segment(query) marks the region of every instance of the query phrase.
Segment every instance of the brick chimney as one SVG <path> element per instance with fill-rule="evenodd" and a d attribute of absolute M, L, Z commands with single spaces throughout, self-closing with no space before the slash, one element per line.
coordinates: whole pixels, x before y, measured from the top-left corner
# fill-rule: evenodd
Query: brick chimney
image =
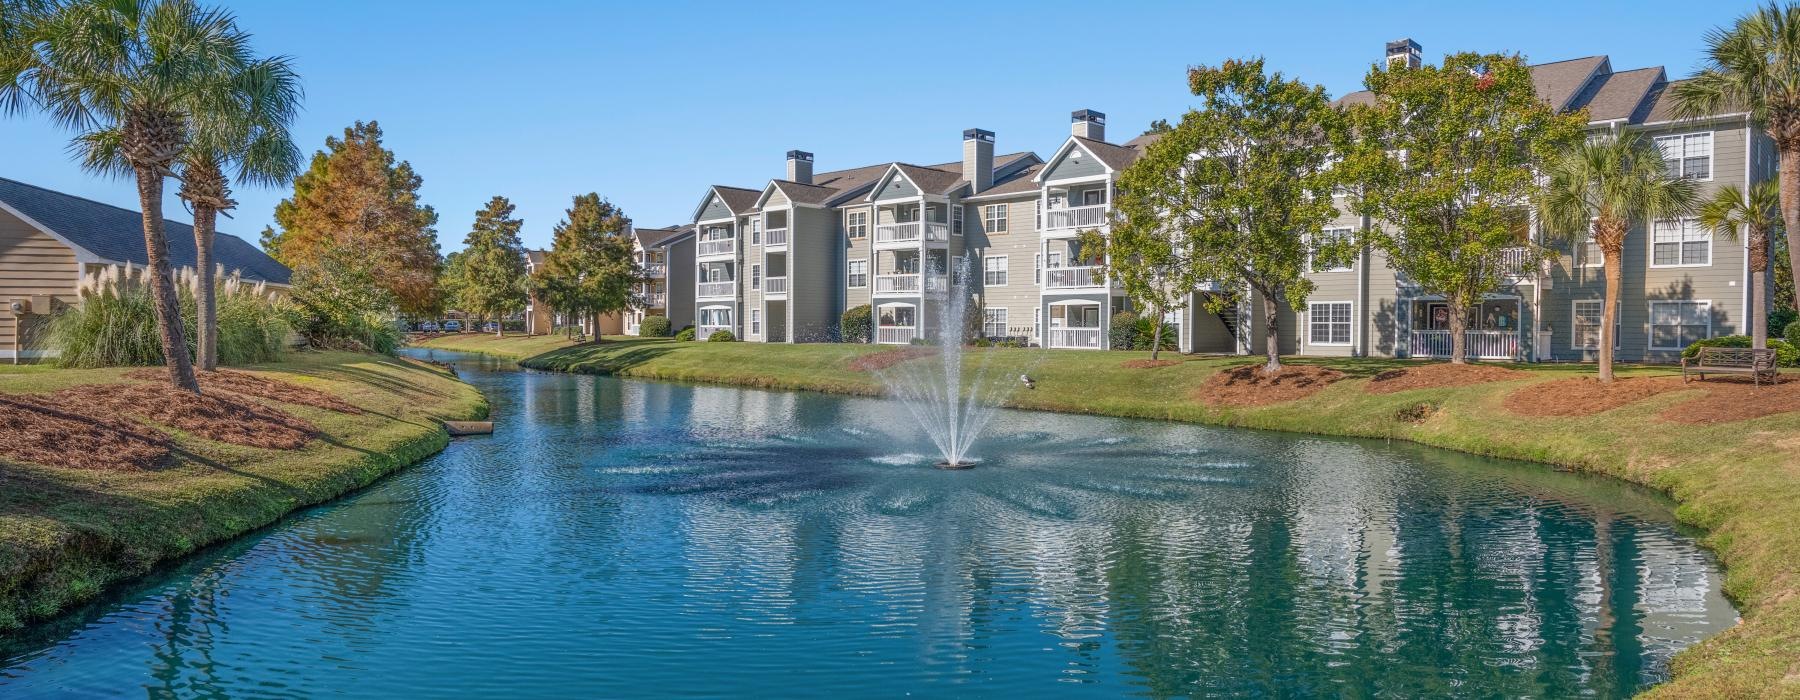
<path fill-rule="evenodd" d="M 980 193 L 991 187 L 993 183 L 994 155 L 994 133 L 983 129 L 968 129 L 963 132 L 963 148 L 962 171 L 963 178 L 970 183 L 974 193 Z"/>
<path fill-rule="evenodd" d="M 1422 46 L 1410 38 L 1387 42 L 1385 52 L 1387 65 L 1390 69 L 1398 62 L 1409 68 L 1418 68 L 1422 66 Z"/>
<path fill-rule="evenodd" d="M 1072 135 L 1098 141 L 1105 141 L 1105 115 L 1100 112 L 1088 109 L 1083 109 L 1072 112 Z"/>
<path fill-rule="evenodd" d="M 812 184 L 813 170 L 813 153 L 797 150 L 789 150 L 786 155 L 786 177 L 788 181 L 804 184 Z"/>

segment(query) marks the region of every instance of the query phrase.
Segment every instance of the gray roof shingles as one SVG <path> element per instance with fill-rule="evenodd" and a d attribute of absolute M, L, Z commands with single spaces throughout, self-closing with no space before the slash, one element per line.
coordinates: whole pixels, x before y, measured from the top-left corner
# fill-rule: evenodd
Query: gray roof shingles
<path fill-rule="evenodd" d="M 5 178 L 0 178 L 0 201 L 92 254 L 115 263 L 147 264 L 140 212 L 50 190 Z M 220 232 L 215 237 L 214 257 L 228 272 L 237 271 L 246 279 L 282 284 L 290 284 L 290 271 L 255 246 L 235 236 Z M 194 266 L 196 255 L 191 225 L 165 219 L 165 229 L 171 264 L 177 268 Z"/>

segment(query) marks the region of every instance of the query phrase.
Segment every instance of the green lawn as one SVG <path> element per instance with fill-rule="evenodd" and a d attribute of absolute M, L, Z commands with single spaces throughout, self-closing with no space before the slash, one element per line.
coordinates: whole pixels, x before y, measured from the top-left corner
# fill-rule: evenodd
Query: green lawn
<path fill-rule="evenodd" d="M 1149 353 L 993 349 L 984 361 L 1001 377 L 1027 372 L 1039 383 L 1037 389 L 1016 391 L 1008 404 L 1020 408 L 1177 420 L 1322 434 L 1401 439 L 1481 454 L 1540 461 L 1607 474 L 1656 488 L 1674 497 L 1681 520 L 1707 529 L 1706 542 L 1728 567 L 1725 589 L 1740 605 L 1745 623 L 1681 654 L 1675 661 L 1676 678 L 1651 694 L 1680 698 L 1800 695 L 1800 526 L 1800 422 L 1800 411 L 1717 425 L 1675 424 L 1655 417 L 1663 409 L 1699 395 L 1699 389 L 1666 393 L 1591 417 L 1522 417 L 1501 406 L 1505 396 L 1525 384 L 1592 373 L 1591 365 L 1523 365 L 1530 378 L 1471 386 L 1375 394 L 1365 391 L 1368 376 L 1407 362 L 1369 359 L 1298 359 L 1294 362 L 1332 366 L 1352 376 L 1304 400 L 1256 408 L 1211 408 L 1193 400 L 1190 394 L 1215 371 L 1256 360 L 1238 357 L 1194 357 L 1176 366 L 1127 370 L 1120 363 Z M 479 339 L 467 335 L 436 338 L 421 346 L 502 354 L 541 369 L 874 395 L 883 391 L 876 376 L 849 368 L 851 358 L 884 349 L 865 345 L 716 343 L 624 338 L 584 345 L 540 338 Z M 1625 367 L 1622 376 L 1670 375 L 1673 367 Z M 1402 415 L 1424 407 L 1429 416 L 1419 423 Z"/>
<path fill-rule="evenodd" d="M 0 632 L 33 619 L 46 617 L 97 594 L 105 585 L 146 572 L 155 563 L 273 522 L 296 508 L 329 500 L 442 449 L 447 439 L 437 420 L 485 415 L 486 402 L 473 388 L 428 365 L 381 356 L 346 353 L 300 353 L 281 363 L 246 369 L 329 393 L 365 410 L 360 416 L 283 403 L 277 406 L 317 425 L 323 435 L 301 450 L 284 451 L 235 446 L 177 433 L 176 461 L 165 469 L 137 472 L 103 472 L 0 462 Z M 41 365 L 31 369 L 0 369 L 0 394 L 47 392 L 79 384 L 126 382 L 127 368 L 60 370 Z"/>

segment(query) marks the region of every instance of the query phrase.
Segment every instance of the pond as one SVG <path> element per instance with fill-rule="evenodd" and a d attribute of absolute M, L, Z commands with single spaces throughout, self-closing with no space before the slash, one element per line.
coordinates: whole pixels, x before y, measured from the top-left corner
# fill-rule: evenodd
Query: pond
<path fill-rule="evenodd" d="M 494 436 L 458 440 L 440 455 L 356 494 L 193 557 L 0 645 L 0 696 L 193 695 L 749 696 L 1000 695 L 1019 697 L 1213 694 L 1623 697 L 1663 678 L 1673 653 L 1736 622 L 1713 561 L 1673 519 L 1668 501 L 1618 482 L 1421 447 L 1088 416 L 1002 411 L 973 450 L 981 466 L 961 473 L 932 469 L 935 451 L 894 401 L 515 371 L 504 363 L 455 356 L 465 376 L 489 395 L 498 424 Z"/>

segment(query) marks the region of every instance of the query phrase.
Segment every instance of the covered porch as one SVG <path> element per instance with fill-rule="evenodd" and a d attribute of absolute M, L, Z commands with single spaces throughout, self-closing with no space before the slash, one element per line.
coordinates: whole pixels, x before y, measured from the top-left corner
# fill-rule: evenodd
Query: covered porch
<path fill-rule="evenodd" d="M 1523 318 L 1521 300 L 1516 297 L 1494 297 L 1465 310 L 1464 344 L 1466 356 L 1472 359 L 1507 360 L 1522 360 Z M 1410 319 L 1410 356 L 1417 358 L 1447 358 L 1451 356 L 1453 338 L 1450 330 L 1451 306 L 1442 299 L 1410 299 L 1408 308 Z"/>
<path fill-rule="evenodd" d="M 1052 302 L 1048 306 L 1048 320 L 1044 341 L 1047 347 L 1055 349 L 1104 349 L 1102 302 L 1082 299 Z"/>
<path fill-rule="evenodd" d="M 919 307 L 915 302 L 886 302 L 877 306 L 875 316 L 875 342 L 879 344 L 911 344 L 915 339 L 924 338 L 924 329 L 920 323 Z"/>

